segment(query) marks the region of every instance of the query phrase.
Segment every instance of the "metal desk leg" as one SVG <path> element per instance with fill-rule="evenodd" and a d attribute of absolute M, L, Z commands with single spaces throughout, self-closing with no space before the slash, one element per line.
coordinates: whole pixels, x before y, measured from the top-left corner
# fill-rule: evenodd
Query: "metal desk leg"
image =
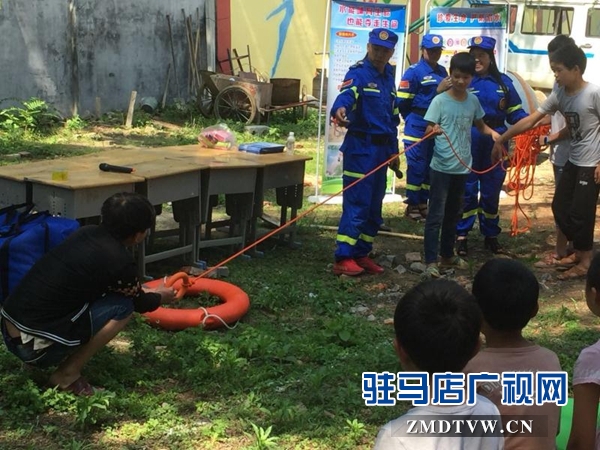
<path fill-rule="evenodd" d="M 297 211 L 302 207 L 303 199 L 303 184 L 297 184 L 276 189 L 276 200 L 278 205 L 281 206 L 280 225 L 283 225 L 287 223 L 287 210 L 289 206 L 291 211 L 290 215 L 290 219 L 295 219 L 297 216 Z M 289 235 L 287 242 L 291 247 L 297 247 L 301 244 L 295 241 L 297 229 L 297 224 L 293 223 L 286 229 L 282 230 L 280 239 L 285 242 L 285 234 Z"/>

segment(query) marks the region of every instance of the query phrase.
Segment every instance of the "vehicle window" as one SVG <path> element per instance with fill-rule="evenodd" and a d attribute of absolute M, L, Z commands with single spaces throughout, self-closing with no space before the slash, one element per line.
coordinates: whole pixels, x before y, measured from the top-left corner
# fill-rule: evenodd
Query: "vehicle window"
<path fill-rule="evenodd" d="M 558 7 L 550 6 L 525 6 L 523 15 L 521 33 L 526 34 L 551 35 L 563 34 L 570 35 L 571 33 L 574 12 L 573 8 Z"/>
<path fill-rule="evenodd" d="M 600 37 L 600 9 L 591 9 L 588 11 L 588 15 L 586 29 L 586 37 Z"/>

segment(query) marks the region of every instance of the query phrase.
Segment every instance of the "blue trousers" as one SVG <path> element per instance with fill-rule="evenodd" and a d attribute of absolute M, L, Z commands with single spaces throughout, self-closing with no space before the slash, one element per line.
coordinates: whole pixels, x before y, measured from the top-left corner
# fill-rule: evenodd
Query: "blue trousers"
<path fill-rule="evenodd" d="M 427 204 L 429 197 L 430 182 L 429 177 L 429 167 L 433 153 L 434 140 L 430 139 L 421 142 L 415 145 L 424 135 L 427 124 L 420 115 L 412 113 L 407 117 L 405 126 L 403 143 L 405 149 L 413 145 L 415 146 L 405 152 L 407 164 L 406 179 L 406 203 L 410 205 Z"/>
<path fill-rule="evenodd" d="M 339 261 L 343 259 L 366 257 L 372 249 L 374 239 L 382 222 L 382 205 L 385 194 L 387 166 L 379 170 L 343 192 L 343 210 L 338 229 L 336 244 L 335 260 Z M 343 185 L 346 187 L 388 159 L 397 149 L 397 143 L 382 145 L 375 145 L 370 142 L 369 136 L 361 138 L 347 134 L 342 147 L 343 155 Z"/>
<path fill-rule="evenodd" d="M 457 236 L 466 236 L 473 228 L 477 218 L 481 234 L 486 237 L 497 237 L 501 231 L 499 224 L 499 199 L 506 172 L 499 164 L 492 170 L 484 174 L 469 173 L 466 184 L 462 217 L 457 226 Z M 493 146 L 493 140 L 488 136 L 473 130 L 472 135 L 472 154 L 473 160 L 472 169 L 482 171 L 492 166 L 491 157 L 491 150 Z"/>

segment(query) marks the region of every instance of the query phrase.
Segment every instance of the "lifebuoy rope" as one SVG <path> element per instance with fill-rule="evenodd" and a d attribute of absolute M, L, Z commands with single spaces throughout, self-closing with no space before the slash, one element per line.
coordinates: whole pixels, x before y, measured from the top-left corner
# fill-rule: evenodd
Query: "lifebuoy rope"
<path fill-rule="evenodd" d="M 300 213 L 296 217 L 291 219 L 284 224 L 269 232 L 232 255 L 223 260 L 214 266 L 210 267 L 195 277 L 188 277 L 189 286 L 193 285 L 197 279 L 204 278 L 210 274 L 247 251 L 255 247 L 277 233 L 311 213 L 316 209 L 328 202 L 332 199 L 341 194 L 346 190 L 354 186 L 366 178 L 389 164 L 401 155 L 415 146 L 433 135 L 431 131 L 421 139 L 395 154 L 387 160 L 376 167 L 337 192 L 329 196 L 324 200 L 314 205 L 305 211 Z"/>
<path fill-rule="evenodd" d="M 238 326 L 239 322 L 238 320 L 233 326 L 229 326 L 224 319 L 223 319 L 219 316 L 213 313 L 209 313 L 207 309 L 203 307 L 199 307 L 203 312 L 204 310 L 204 317 L 201 324 L 204 328 L 206 321 L 210 318 L 214 318 L 219 320 L 227 329 L 231 330 L 235 329 Z"/>
<path fill-rule="evenodd" d="M 484 174 L 492 170 L 504 160 L 509 160 L 508 168 L 501 164 L 502 169 L 506 171 L 508 180 L 507 185 L 507 194 L 515 197 L 515 203 L 511 219 L 511 230 L 510 235 L 515 236 L 530 229 L 531 222 L 528 216 L 523 209 L 519 199 L 522 195 L 523 200 L 529 200 L 533 197 L 534 189 L 533 183 L 535 172 L 537 155 L 543 150 L 539 144 L 539 137 L 543 135 L 547 135 L 550 129 L 550 125 L 542 125 L 533 128 L 515 137 L 515 145 L 514 152 L 510 154 L 504 150 L 504 157 L 488 168 L 481 171 L 474 170 L 464 162 L 454 148 L 447 134 L 443 130 L 442 133 L 447 140 L 454 155 L 463 166 L 472 172 L 478 174 Z M 519 211 L 525 218 L 528 224 L 524 227 L 519 227 Z M 524 192 L 529 188 L 531 189 L 529 195 Z"/>
<path fill-rule="evenodd" d="M 539 136 L 547 132 L 547 127 L 538 127 L 516 137 L 516 144 L 515 151 L 511 157 L 505 152 L 503 160 L 510 159 L 509 177 L 511 181 L 517 180 L 515 186 L 515 208 L 511 225 L 511 237 L 529 229 L 530 221 L 524 212 L 519 202 L 519 193 L 528 187 L 532 189 L 531 194 L 523 199 L 530 199 L 533 194 L 533 179 L 535 172 L 535 158 L 541 149 L 535 136 Z M 387 165 L 403 154 L 423 141 L 431 137 L 434 133 L 430 132 L 417 141 L 397 153 L 345 187 L 286 222 L 215 265 L 207 269 L 194 278 L 183 272 L 177 273 L 165 280 L 165 286 L 169 281 L 171 285 L 180 278 L 184 280 L 177 294 L 177 298 L 183 297 L 188 287 L 192 286 L 196 280 L 206 277 L 219 268 L 251 249 L 255 247 L 277 233 L 313 212 L 316 209 L 320 207 Z M 446 133 L 442 131 L 457 159 L 470 170 L 479 174 L 487 173 L 502 162 L 497 162 L 487 169 L 480 171 L 475 171 L 468 167 L 458 155 Z M 528 221 L 527 227 L 518 229 L 518 211 L 524 214 Z"/>
<path fill-rule="evenodd" d="M 529 200 L 533 197 L 534 191 L 534 180 L 538 154 L 543 150 L 539 143 L 539 137 L 548 134 L 550 130 L 550 125 L 542 125 L 527 131 L 515 137 L 515 150 L 511 159 L 511 164 L 507 170 L 507 194 L 515 197 L 515 203 L 511 220 L 511 237 L 530 230 L 531 222 L 529 216 L 525 213 L 519 200 L 521 196 L 525 200 Z M 518 217 L 519 212 L 524 216 L 527 222 L 526 227 L 519 228 Z M 530 188 L 529 193 L 526 191 Z"/>

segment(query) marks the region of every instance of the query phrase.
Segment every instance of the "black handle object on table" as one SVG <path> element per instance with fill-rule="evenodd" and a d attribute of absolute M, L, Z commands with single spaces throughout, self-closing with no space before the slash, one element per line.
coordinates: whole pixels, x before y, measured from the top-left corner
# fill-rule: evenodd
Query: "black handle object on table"
<path fill-rule="evenodd" d="M 102 171 L 108 172 L 127 173 L 132 173 L 134 170 L 134 168 L 122 166 L 113 165 L 106 163 L 101 163 L 98 168 Z"/>

